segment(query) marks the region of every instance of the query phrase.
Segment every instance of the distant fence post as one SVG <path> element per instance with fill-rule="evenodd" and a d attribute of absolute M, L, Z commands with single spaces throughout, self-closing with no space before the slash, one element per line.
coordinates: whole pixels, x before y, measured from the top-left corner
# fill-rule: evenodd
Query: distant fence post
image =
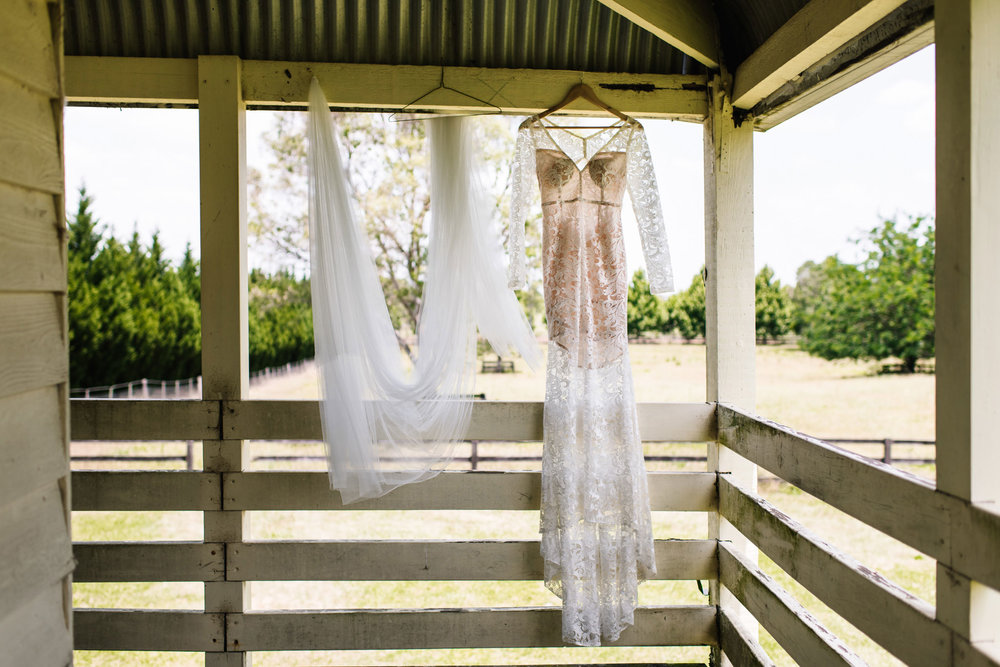
<path fill-rule="evenodd" d="M 893 440 L 889 438 L 883 439 L 884 452 L 882 461 L 887 464 L 892 464 L 892 450 Z"/>

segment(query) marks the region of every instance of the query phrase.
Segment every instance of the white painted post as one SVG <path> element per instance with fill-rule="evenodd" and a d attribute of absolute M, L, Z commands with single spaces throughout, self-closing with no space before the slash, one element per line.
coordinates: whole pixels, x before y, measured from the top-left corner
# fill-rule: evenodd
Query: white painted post
<path fill-rule="evenodd" d="M 1000 327 L 1000 301 L 997 297 L 1000 273 L 997 251 L 1000 246 L 1000 61 L 1000 3 L 990 0 L 951 0 L 935 3 L 937 99 L 936 334 L 936 441 L 947 444 L 937 457 L 937 485 L 940 490 L 1000 512 L 1000 447 L 997 442 L 997 407 L 1000 403 L 1000 353 L 996 340 Z M 1000 594 L 939 564 L 937 584 L 937 617 L 957 634 L 1000 662 Z M 960 662 L 958 648 L 953 648 L 953 662 Z"/>
<path fill-rule="evenodd" d="M 728 87 L 721 77 L 715 77 L 710 89 L 709 115 L 705 122 L 705 164 L 706 342 L 707 401 L 730 404 L 752 412 L 755 407 L 755 313 L 753 187 L 753 136 L 751 123 L 735 125 Z M 755 491 L 757 482 L 756 466 L 722 445 L 709 444 L 708 468 L 728 475 L 732 482 L 749 491 Z M 716 582 L 712 583 L 710 601 L 726 611 L 752 638 L 757 636 L 757 623 L 739 604 L 738 600 Z M 756 549 L 734 528 L 717 514 L 709 514 L 709 538 L 731 540 L 735 548 L 756 563 Z M 713 665 L 728 664 L 728 659 L 717 649 L 713 649 Z"/>
<path fill-rule="evenodd" d="M 245 111 L 241 87 L 241 60 L 234 56 L 200 56 L 198 60 L 201 215 L 202 396 L 204 400 L 241 400 L 247 398 L 248 386 L 247 253 Z M 218 511 L 204 511 L 204 542 L 224 542 L 227 549 L 243 541 L 249 529 L 246 513 L 235 511 L 224 511 L 220 500 Z M 205 582 L 205 612 L 240 613 L 249 607 L 249 585 L 237 581 Z M 239 440 L 203 441 L 204 471 L 220 473 L 243 470 L 244 443 Z M 249 665 L 249 657 L 243 652 L 223 653 L 228 647 L 220 645 L 219 652 L 206 653 L 206 667 Z"/>

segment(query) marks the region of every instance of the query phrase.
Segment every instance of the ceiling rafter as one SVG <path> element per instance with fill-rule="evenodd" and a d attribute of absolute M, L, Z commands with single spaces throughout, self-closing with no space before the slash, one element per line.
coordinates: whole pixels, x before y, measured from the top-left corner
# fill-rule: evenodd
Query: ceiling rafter
<path fill-rule="evenodd" d="M 734 78 L 733 105 L 738 108 L 749 109 L 776 91 L 801 73 L 865 31 L 905 3 L 907 0 L 812 0 L 794 15 L 738 66 Z"/>
<path fill-rule="evenodd" d="M 710 68 L 715 69 L 719 67 L 719 54 L 717 22 L 709 0 L 674 0 L 668 3 L 661 0 L 597 0 L 610 9 Z"/>

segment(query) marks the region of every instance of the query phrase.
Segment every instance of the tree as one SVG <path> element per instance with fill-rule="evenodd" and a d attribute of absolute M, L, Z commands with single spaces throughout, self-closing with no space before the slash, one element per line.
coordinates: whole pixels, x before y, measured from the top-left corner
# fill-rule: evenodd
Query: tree
<path fill-rule="evenodd" d="M 686 342 L 700 337 L 704 338 L 706 329 L 705 290 L 703 270 L 694 276 L 690 285 L 685 291 L 674 294 L 667 301 L 668 327 L 677 331 Z"/>
<path fill-rule="evenodd" d="M 896 220 L 887 220 L 872 230 L 862 242 L 867 246 L 867 256 L 858 265 L 845 263 L 832 256 L 821 265 L 822 289 L 808 302 L 809 312 L 803 331 L 801 345 L 807 352 L 828 359 L 848 358 L 878 360 L 894 357 L 901 360 L 903 372 L 914 372 L 919 360 L 934 357 L 934 225 L 924 218 L 913 218 L 906 226 L 897 226 Z"/>
<path fill-rule="evenodd" d="M 298 278 L 288 270 L 269 275 L 256 268 L 249 275 L 249 350 L 251 370 L 259 370 L 313 357 L 315 353 L 312 320 L 310 283 L 308 279 Z"/>
<path fill-rule="evenodd" d="M 787 289 L 781 285 L 781 281 L 774 278 L 774 270 L 765 264 L 758 273 L 755 279 L 755 316 L 756 336 L 759 342 L 766 344 L 770 340 L 775 340 L 789 333 L 792 319 L 790 298 Z"/>
<path fill-rule="evenodd" d="M 430 202 L 428 163 L 424 122 L 392 122 L 385 114 L 336 114 L 341 146 L 345 152 L 352 195 L 371 242 L 372 250 L 392 319 L 402 346 L 409 351 L 404 339 L 417 330 L 426 260 Z M 308 262 L 307 190 L 305 120 L 304 114 L 278 113 L 273 129 L 264 138 L 272 159 L 267 172 L 251 171 L 250 230 L 253 238 L 270 253 L 270 261 L 277 267 L 305 273 Z M 507 119 L 492 118 L 479 121 L 483 162 L 491 167 L 483 174 L 485 184 L 493 196 L 496 222 L 509 219 L 509 191 L 507 177 L 513 152 L 513 134 Z M 539 227 L 537 216 L 527 224 L 529 284 L 518 296 L 532 321 L 542 310 L 540 287 L 540 257 L 536 252 Z"/>
<path fill-rule="evenodd" d="M 635 338 L 646 332 L 661 331 L 665 328 L 666 320 L 664 306 L 661 300 L 650 292 L 650 285 L 642 269 L 637 269 L 634 274 L 628 289 L 627 300 L 627 331 L 629 336 Z"/>

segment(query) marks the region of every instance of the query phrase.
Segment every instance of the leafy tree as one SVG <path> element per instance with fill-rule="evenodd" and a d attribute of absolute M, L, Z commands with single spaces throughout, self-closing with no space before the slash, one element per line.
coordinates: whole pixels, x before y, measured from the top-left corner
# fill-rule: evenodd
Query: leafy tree
<path fill-rule="evenodd" d="M 297 278 L 289 270 L 269 275 L 258 269 L 249 274 L 249 315 L 250 369 L 258 370 L 315 356 L 312 320 L 310 283 L 308 279 Z"/>
<path fill-rule="evenodd" d="M 658 297 L 650 293 L 650 285 L 643 270 L 638 268 L 634 274 L 628 289 L 627 300 L 627 332 L 630 337 L 639 337 L 642 333 L 663 330 L 666 323 L 665 313 L 663 304 Z"/>
<path fill-rule="evenodd" d="M 934 357 L 934 227 L 925 218 L 914 218 L 906 225 L 897 226 L 896 220 L 887 220 L 869 232 L 864 242 L 868 248 L 866 257 L 856 265 L 842 262 L 834 257 L 828 258 L 818 269 L 822 277 L 822 289 L 808 303 L 809 310 L 800 345 L 809 353 L 828 359 L 848 358 L 878 360 L 893 357 L 900 359 L 904 372 L 913 372 L 919 360 Z"/>
<path fill-rule="evenodd" d="M 781 281 L 774 278 L 774 270 L 765 264 L 758 273 L 755 279 L 755 308 L 756 336 L 759 341 L 765 344 L 770 340 L 776 340 L 789 332 L 792 320 L 791 303 L 787 289 L 781 285 Z"/>
<path fill-rule="evenodd" d="M 690 341 L 696 338 L 704 338 L 706 331 L 705 285 L 704 285 L 703 271 L 694 276 L 690 285 L 686 290 L 676 293 L 669 298 L 666 305 L 669 321 L 669 327 L 677 330 L 685 341 Z"/>
<path fill-rule="evenodd" d="M 336 118 L 342 148 L 345 152 L 352 195 L 369 237 L 391 316 L 402 346 L 409 352 L 405 337 L 416 331 L 425 271 L 430 204 L 428 161 L 424 123 L 390 121 L 386 115 L 341 113 Z M 268 250 L 274 265 L 305 272 L 308 262 L 308 243 L 305 115 L 294 113 L 277 114 L 274 126 L 264 139 L 271 156 L 270 170 L 251 172 L 250 229 L 252 237 Z M 496 222 L 509 219 L 509 194 L 507 177 L 513 152 L 513 134 L 506 118 L 480 119 L 482 162 L 493 167 L 482 175 L 489 191 L 493 193 Z M 528 239 L 529 286 L 518 294 L 531 320 L 536 320 L 542 309 L 538 247 L 539 226 L 537 217 L 528 221 L 526 232 Z"/>
<path fill-rule="evenodd" d="M 71 382 L 76 386 L 99 386 L 144 377 L 167 379 L 195 376 L 200 369 L 200 322 L 198 304 L 189 293 L 177 272 L 163 256 L 163 249 L 156 234 L 147 248 L 135 233 L 126 245 L 105 234 L 91 210 L 93 199 L 82 189 L 77 211 L 69 224 L 68 261 L 68 300 Z"/>

